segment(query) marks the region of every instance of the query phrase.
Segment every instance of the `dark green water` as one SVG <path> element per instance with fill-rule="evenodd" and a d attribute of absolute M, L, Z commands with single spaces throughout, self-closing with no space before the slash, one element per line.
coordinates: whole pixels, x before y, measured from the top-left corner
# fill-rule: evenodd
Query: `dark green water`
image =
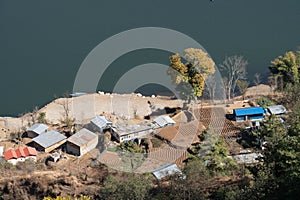
<path fill-rule="evenodd" d="M 272 59 L 288 50 L 294 50 L 300 43 L 300 0 L 216 0 L 212 3 L 208 0 L 181 1 L 175 0 L 170 1 L 146 0 L 112 0 L 108 1 L 96 0 L 87 1 L 71 0 L 53 0 L 49 1 L 31 0 L 0 0 L 0 88 L 1 92 L 0 105 L 0 115 L 14 115 L 31 110 L 36 105 L 40 106 L 52 100 L 55 95 L 59 96 L 67 90 L 71 91 L 76 73 L 82 61 L 91 50 L 102 41 L 111 36 L 125 30 L 140 27 L 150 26 L 170 28 L 186 34 L 193 38 L 203 45 L 214 59 L 216 63 L 220 63 L 226 55 L 240 54 L 249 60 L 248 70 L 249 80 L 252 80 L 254 73 L 266 74 L 268 71 L 267 67 Z M 141 64 L 151 62 L 168 63 L 169 53 L 156 50 L 143 50 L 133 52 L 122 56 L 112 64 L 106 73 L 107 77 L 99 82 L 106 82 L 105 87 L 99 89 L 109 91 L 121 75 L 132 67 Z"/>

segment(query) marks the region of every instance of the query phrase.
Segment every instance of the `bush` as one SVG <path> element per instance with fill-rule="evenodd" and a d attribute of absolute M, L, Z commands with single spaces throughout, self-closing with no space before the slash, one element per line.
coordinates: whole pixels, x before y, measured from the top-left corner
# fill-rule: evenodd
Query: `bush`
<path fill-rule="evenodd" d="M 275 105 L 274 104 L 270 99 L 263 97 L 260 98 L 258 98 L 257 102 L 261 107 L 266 108 L 269 106 Z"/>
<path fill-rule="evenodd" d="M 160 139 L 156 138 L 152 138 L 151 141 L 154 149 L 155 148 L 159 148 L 163 143 Z"/>

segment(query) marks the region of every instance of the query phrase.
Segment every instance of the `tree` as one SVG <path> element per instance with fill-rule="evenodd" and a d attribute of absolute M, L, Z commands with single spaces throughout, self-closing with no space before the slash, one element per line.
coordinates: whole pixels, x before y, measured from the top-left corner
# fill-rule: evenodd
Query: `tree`
<path fill-rule="evenodd" d="M 215 72 L 214 63 L 212 59 L 209 57 L 207 53 L 200 49 L 189 48 L 184 51 L 184 58 L 188 61 L 184 65 L 181 60 L 181 56 L 179 54 L 175 54 L 170 57 L 170 68 L 168 69 L 168 73 L 171 77 L 174 83 L 178 84 L 176 88 L 180 93 L 181 97 L 189 102 L 196 97 L 202 96 L 202 92 L 204 88 L 204 83 L 206 78 L 211 74 Z"/>
<path fill-rule="evenodd" d="M 103 187 L 101 187 L 100 194 L 101 199 L 131 199 L 133 200 L 138 199 L 138 200 L 142 199 L 146 199 L 148 196 L 149 191 L 151 187 L 151 180 L 149 175 L 148 175 L 125 174 L 125 176 L 123 180 L 121 178 L 121 180 L 110 175 L 107 178 L 104 182 Z"/>
<path fill-rule="evenodd" d="M 261 74 L 257 73 L 255 73 L 253 82 L 257 87 L 261 82 Z"/>
<path fill-rule="evenodd" d="M 270 72 L 271 70 L 272 75 L 276 75 L 277 76 L 282 77 L 283 83 L 283 88 L 281 89 L 284 89 L 287 83 L 291 83 L 294 84 L 299 83 L 299 79 L 300 61 L 300 51 L 296 52 L 288 51 L 290 52 L 286 52 L 284 56 L 280 56 L 274 59 L 269 67 Z"/>
<path fill-rule="evenodd" d="M 240 95 L 242 95 L 244 101 L 245 98 L 245 95 L 247 91 L 249 84 L 249 82 L 244 80 L 238 80 L 236 84 L 238 88 Z"/>
<path fill-rule="evenodd" d="M 248 62 L 241 56 L 233 55 L 235 56 L 226 57 L 222 64 L 220 64 L 220 69 L 225 72 L 225 77 L 226 75 L 227 79 L 223 79 L 227 81 L 227 83 L 225 84 L 227 87 L 227 92 L 228 100 L 230 100 L 232 95 L 233 94 L 234 94 L 236 88 L 236 84 L 238 80 L 242 80 L 246 78 L 246 67 L 248 64 Z"/>
<path fill-rule="evenodd" d="M 39 112 L 39 115 L 37 119 L 38 123 L 47 123 L 46 117 L 46 113 L 45 112 L 41 112 L 40 114 Z"/>
<path fill-rule="evenodd" d="M 292 199 L 296 197 L 299 192 L 294 186 L 300 184 L 300 148 L 299 144 L 300 140 L 300 118 L 299 116 L 300 112 L 300 108 L 294 113 L 292 114 L 291 119 L 285 126 L 277 117 L 273 115 L 264 123 L 256 134 L 259 139 L 264 142 L 264 146 L 265 148 L 262 152 L 263 156 L 260 158 L 263 162 L 262 170 L 269 171 L 269 177 L 271 178 L 264 180 L 268 183 L 265 185 L 277 185 L 277 187 L 269 194 L 279 199 Z"/>

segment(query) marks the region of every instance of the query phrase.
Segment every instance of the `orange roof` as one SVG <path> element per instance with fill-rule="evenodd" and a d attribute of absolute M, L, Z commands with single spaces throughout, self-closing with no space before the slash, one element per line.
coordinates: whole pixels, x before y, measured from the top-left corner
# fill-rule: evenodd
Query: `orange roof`
<path fill-rule="evenodd" d="M 17 155 L 15 151 L 13 150 L 9 150 L 3 153 L 3 154 L 6 160 L 15 159 L 17 158 Z"/>
<path fill-rule="evenodd" d="M 17 157 L 17 158 L 26 157 L 25 153 L 24 153 L 23 149 L 19 149 L 21 148 L 15 150 Z"/>
<path fill-rule="evenodd" d="M 21 157 L 36 156 L 37 154 L 36 149 L 31 147 L 27 147 L 23 149 L 20 148 L 15 150 L 13 150 L 11 149 L 3 153 L 6 160 L 21 158 Z"/>
<path fill-rule="evenodd" d="M 27 147 L 23 149 L 24 152 L 26 156 L 36 156 L 37 154 L 36 149 L 31 147 Z"/>

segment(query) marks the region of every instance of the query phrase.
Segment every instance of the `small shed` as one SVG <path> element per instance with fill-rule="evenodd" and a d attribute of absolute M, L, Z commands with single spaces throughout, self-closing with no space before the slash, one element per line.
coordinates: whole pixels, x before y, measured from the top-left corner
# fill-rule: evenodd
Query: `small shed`
<path fill-rule="evenodd" d="M 268 106 L 267 108 L 270 113 L 270 114 L 279 115 L 285 114 L 287 110 L 286 109 L 283 105 L 276 105 L 272 106 Z"/>
<path fill-rule="evenodd" d="M 248 120 L 255 121 L 262 120 L 264 116 L 265 112 L 265 110 L 261 107 L 251 107 L 247 108 L 242 108 L 234 109 L 233 112 L 234 117 L 236 121 L 243 121 Z"/>
<path fill-rule="evenodd" d="M 37 150 L 46 152 L 46 153 L 50 152 L 59 147 L 66 142 L 66 139 L 67 137 L 60 133 L 54 130 L 53 130 L 46 132 L 32 139 L 32 141 L 31 145 L 33 145 Z"/>
<path fill-rule="evenodd" d="M 168 164 L 170 165 L 166 165 L 153 170 L 152 173 L 158 180 L 160 180 L 165 177 L 168 176 L 177 174 L 182 177 L 184 178 L 184 176 L 182 172 L 176 164 Z"/>
<path fill-rule="evenodd" d="M 78 132 L 73 135 L 69 138 L 67 140 L 67 152 L 73 154 L 77 156 L 81 156 L 85 154 L 95 148 L 97 148 L 96 147 L 98 143 L 98 135 L 84 128 Z"/>
<path fill-rule="evenodd" d="M 175 125 L 175 121 L 170 117 L 167 115 L 164 115 L 160 116 L 154 119 L 154 124 L 155 124 L 159 125 L 157 126 L 161 128 L 167 126 L 173 126 Z"/>
<path fill-rule="evenodd" d="M 46 132 L 49 127 L 46 125 L 41 123 L 37 123 L 28 128 L 26 132 L 27 132 L 27 136 L 30 138 L 33 138 L 45 132 Z"/>
<path fill-rule="evenodd" d="M 89 127 L 91 131 L 99 132 L 103 132 L 106 128 L 107 129 L 111 128 L 112 124 L 112 121 L 107 118 L 108 117 L 102 116 L 97 116 L 93 119 L 92 119 L 90 124 L 91 126 Z"/>

